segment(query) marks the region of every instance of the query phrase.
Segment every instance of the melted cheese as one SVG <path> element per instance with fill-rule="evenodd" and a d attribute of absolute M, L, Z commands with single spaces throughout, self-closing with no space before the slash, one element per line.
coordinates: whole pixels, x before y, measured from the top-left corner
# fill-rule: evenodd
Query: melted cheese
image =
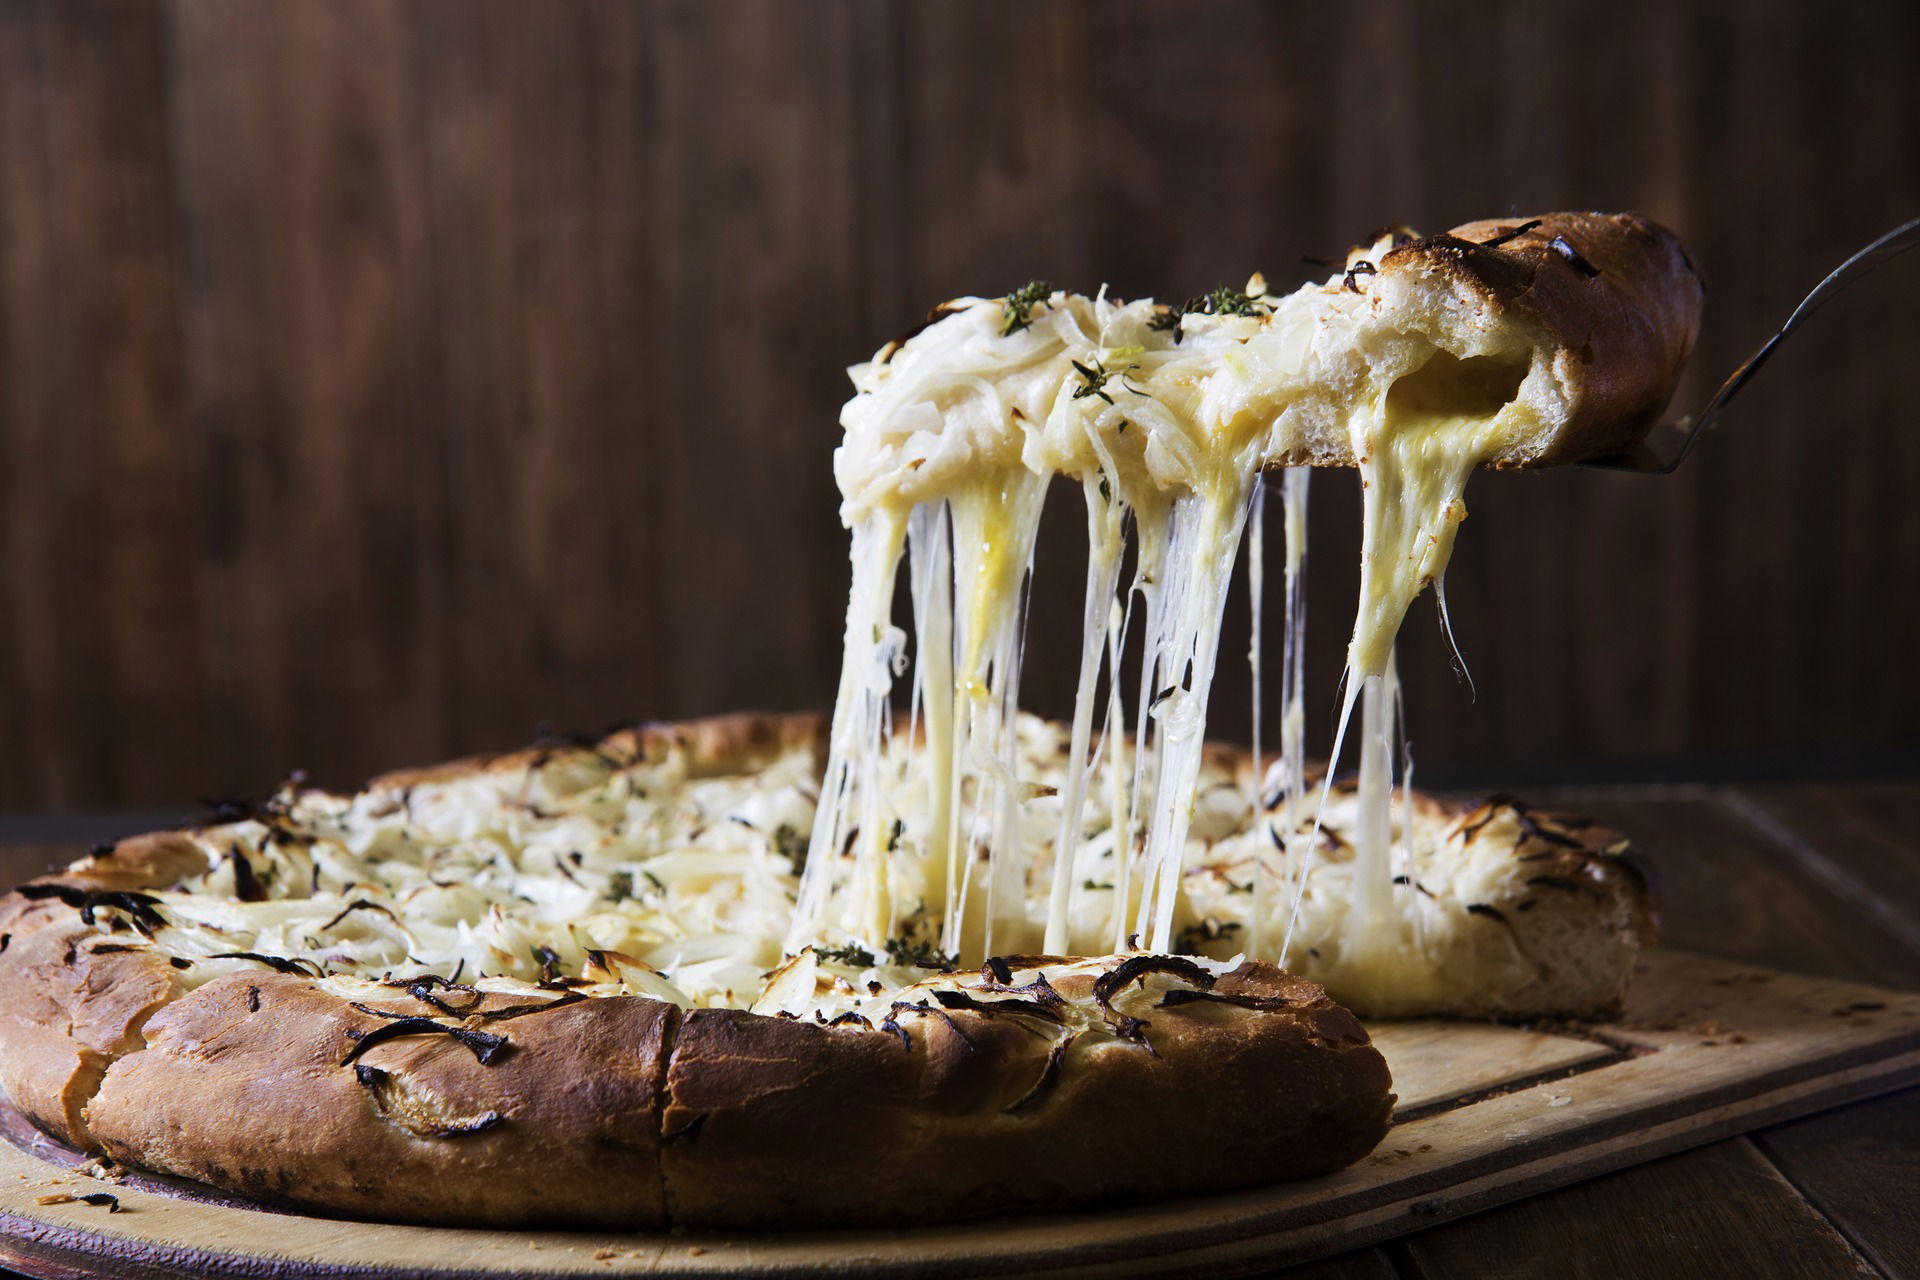
<path fill-rule="evenodd" d="M 191 832 L 204 868 L 153 895 L 161 924 L 143 939 L 122 908 L 99 906 L 94 926 L 118 946 L 150 946 L 179 961 L 188 986 L 269 964 L 297 966 L 353 999 L 430 974 L 494 991 L 533 994 L 556 982 L 589 995 L 635 995 L 690 1006 L 748 1007 L 814 1017 L 887 1008 L 943 962 L 933 945 L 944 913 L 930 898 L 902 909 L 890 948 L 829 928 L 816 944 L 785 954 L 806 827 L 813 821 L 821 762 L 802 746 L 737 775 L 697 776 L 678 753 L 644 761 L 615 750 L 560 749 L 523 767 L 348 796 L 289 790 L 269 817 Z M 1231 962 L 1258 926 L 1274 937 L 1297 909 L 1294 968 L 1347 998 L 1380 1010 L 1442 1010 L 1464 998 L 1524 987 L 1536 974 L 1508 926 L 1473 912 L 1475 904 L 1510 900 L 1516 857 L 1559 848 L 1570 836 L 1499 811 L 1470 821 L 1399 809 L 1394 913 L 1379 944 L 1354 945 L 1361 816 L 1356 790 L 1336 786 L 1311 846 L 1304 815 L 1292 844 L 1307 873 L 1300 903 L 1273 900 L 1263 923 L 1254 884 L 1272 844 L 1281 801 L 1204 757 L 1197 772 L 1174 922 L 1173 948 Z M 1015 814 L 1013 835 L 1028 852 L 1015 893 L 1030 937 L 1048 920 L 1051 887 L 1066 875 L 1074 885 L 1065 927 L 1068 952 L 1107 953 L 1138 911 L 1122 880 L 1135 857 L 1114 820 L 1113 787 L 1133 770 L 1118 733 L 1092 750 L 1079 822 L 1063 825 L 1062 794 L 1073 730 L 1019 714 L 1011 727 L 1012 774 L 1031 790 Z M 919 896 L 945 878 L 913 831 L 927 829 L 925 750 L 901 733 L 877 760 L 881 812 L 906 815 L 884 844 L 894 892 Z M 857 882 L 862 854 L 852 846 L 826 855 L 826 882 L 840 891 Z"/>
<path fill-rule="evenodd" d="M 1362 709 L 1360 868 L 1353 947 L 1384 935 L 1391 904 L 1391 799 L 1395 759 L 1392 640 L 1412 599 L 1444 570 L 1461 519 L 1466 476 L 1527 424 L 1516 400 L 1532 354 L 1521 337 L 1498 349 L 1477 338 L 1456 354 L 1417 328 L 1395 330 L 1364 273 L 1274 298 L 1263 290 L 1202 315 L 1056 292 L 1043 301 L 960 299 L 930 328 L 852 371 L 857 393 L 841 415 L 847 433 L 835 461 L 856 548 L 856 595 L 891 573 L 871 524 L 949 535 L 952 549 L 916 550 L 915 610 L 923 625 L 912 703 L 926 713 L 931 813 L 875 812 L 872 763 L 885 749 L 885 728 L 870 714 L 835 735 L 823 816 L 788 949 L 830 928 L 873 941 L 918 903 L 864 875 L 859 896 L 837 901 L 825 885 L 829 853 L 855 828 L 898 827 L 928 844 L 944 883 L 915 888 L 942 904 L 938 944 L 970 960 L 1027 945 L 1058 952 L 1070 936 L 1085 882 L 1065 870 L 1100 834 L 1116 858 L 1115 934 L 1161 950 L 1174 940 L 1227 582 L 1261 469 L 1347 439 L 1365 489 L 1361 593 L 1348 652 L 1347 693 L 1332 755 L 1337 761 L 1353 710 Z M 1018 707 L 1021 600 L 1047 477 L 1077 478 L 1087 501 L 1089 549 L 1074 707 L 1050 846 L 1061 863 L 1034 915 L 1020 889 L 1043 858 L 1019 833 L 1042 790 L 1015 771 L 1010 727 Z M 1287 659 L 1281 783 L 1289 819 L 1297 818 L 1304 791 L 1300 666 Z M 1305 479 L 1288 482 L 1288 644 L 1300 649 Z M 1106 682 L 1102 749 L 1113 768 L 1099 824 L 1085 812 L 1102 681 Z M 876 662 L 848 657 L 840 703 L 862 705 Z M 1131 691 L 1117 661 L 1129 622 L 1142 628 L 1142 660 Z M 1288 820 L 1279 851 L 1296 901 L 1307 876 L 1291 849 L 1300 823 Z M 1114 601 L 1129 527 L 1137 566 L 1122 609 Z M 1262 866 L 1253 879 L 1262 904 L 1274 900 L 1275 872 Z M 1255 930 L 1264 949 L 1269 911 L 1259 911 Z M 1257 530 L 1249 573 L 1263 573 Z M 881 635 L 883 620 L 862 612 L 860 623 Z"/>

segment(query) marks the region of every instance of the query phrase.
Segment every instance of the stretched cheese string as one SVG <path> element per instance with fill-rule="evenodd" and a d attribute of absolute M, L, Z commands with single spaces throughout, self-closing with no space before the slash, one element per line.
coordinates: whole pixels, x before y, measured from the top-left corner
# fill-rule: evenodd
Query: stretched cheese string
<path fill-rule="evenodd" d="M 1108 754 L 1109 802 L 1108 816 L 1115 864 L 1114 905 L 1111 913 L 1109 950 L 1118 953 L 1126 948 L 1127 923 L 1133 886 L 1131 846 L 1133 836 L 1128 824 L 1128 797 L 1125 787 L 1125 745 L 1128 737 L 1124 703 L 1120 686 L 1121 655 L 1126 626 L 1127 613 L 1116 599 L 1109 607 L 1106 631 L 1109 678 L 1106 724 L 1101 741 Z"/>
<path fill-rule="evenodd" d="M 858 797 L 869 820 L 866 842 L 857 851 L 856 881 L 862 932 L 876 929 L 887 937 L 890 908 L 882 903 L 886 880 L 884 836 L 871 825 L 878 806 L 880 758 L 898 640 L 891 622 L 891 596 L 907 524 L 894 509 L 883 507 L 854 524 L 850 549 L 853 577 L 843 641 L 842 673 L 830 730 L 828 762 L 822 784 L 820 805 L 809 843 L 807 865 L 785 947 L 791 953 L 815 939 L 833 882 L 829 867 L 844 846 L 856 840 L 859 833 L 849 822 L 852 802 Z"/>
<path fill-rule="evenodd" d="M 1066 773 L 1060 793 L 1061 810 L 1055 846 L 1055 861 L 1047 921 L 1042 948 L 1046 954 L 1069 954 L 1071 944 L 1069 930 L 1071 900 L 1077 880 L 1074 863 L 1083 830 L 1089 753 L 1095 699 L 1102 660 L 1108 648 L 1108 626 L 1124 548 L 1124 513 L 1110 494 L 1103 497 L 1096 479 L 1083 482 L 1087 513 L 1088 559 L 1082 622 L 1082 642 Z"/>
<path fill-rule="evenodd" d="M 928 860 L 939 873 L 940 897 L 928 905 L 944 920 L 942 934 L 957 933 L 958 885 L 961 876 L 959 831 L 960 777 L 954 766 L 957 728 L 953 687 L 954 635 L 952 576 L 952 523 L 947 502 L 919 504 L 914 510 L 908 536 L 915 576 L 912 595 L 918 641 L 915 668 L 915 706 L 922 733 L 929 820 L 924 834 Z"/>
<path fill-rule="evenodd" d="M 1284 607 L 1281 672 L 1282 710 L 1280 733 L 1280 790 L 1281 832 L 1276 839 L 1258 755 L 1255 762 L 1255 814 L 1270 839 L 1259 846 L 1256 863 L 1255 902 L 1249 945 L 1255 955 L 1266 955 L 1267 929 L 1273 915 L 1276 879 L 1266 844 L 1277 843 L 1287 881 L 1298 893 L 1305 871 L 1298 832 L 1305 795 L 1305 689 L 1307 512 L 1312 469 L 1300 467 L 1286 469 L 1281 482 L 1284 578 Z"/>
<path fill-rule="evenodd" d="M 986 825 L 986 879 L 977 930 L 970 918 L 973 857 L 964 851 L 961 881 L 948 889 L 958 895 L 954 926 L 943 945 L 970 954 L 991 954 L 996 931 L 1004 938 L 1010 916 L 1024 911 L 1024 896 L 1010 903 L 1010 877 L 1021 861 L 1013 824 L 1022 799 L 1014 772 L 1015 724 L 1020 676 L 1021 587 L 1030 569 L 1046 479 L 1021 469 L 1011 469 L 987 482 L 966 487 L 949 499 L 953 523 L 955 604 L 962 661 L 952 676 L 957 720 L 963 725 L 959 761 L 975 780 L 972 828 Z"/>
<path fill-rule="evenodd" d="M 1250 740 L 1253 811 L 1256 826 L 1270 828 L 1263 802 L 1264 782 L 1262 727 L 1262 672 L 1266 485 L 1257 477 L 1248 515 L 1246 532 L 1250 631 L 1248 656 L 1250 676 Z M 1262 909 L 1270 899 L 1272 875 L 1264 849 L 1257 854 L 1255 877 L 1255 903 L 1248 940 L 1249 948 L 1257 955 L 1264 951 L 1265 919 Z"/>
<path fill-rule="evenodd" d="M 1163 627 L 1154 638 L 1156 679 L 1167 682 L 1154 694 L 1148 712 L 1154 720 L 1159 764 L 1145 856 L 1145 885 L 1136 927 L 1148 950 L 1165 951 L 1173 946 L 1173 922 L 1184 871 L 1184 857 L 1205 740 L 1205 725 L 1218 649 L 1226 592 L 1245 519 L 1253 475 L 1225 476 L 1199 494 L 1175 500 L 1170 512 Z"/>
<path fill-rule="evenodd" d="M 1362 730 L 1359 744 L 1358 819 L 1349 928 L 1342 947 L 1362 955 L 1372 955 L 1392 945 L 1396 939 L 1389 931 L 1393 922 L 1391 802 L 1394 767 L 1393 717 L 1397 683 L 1390 651 L 1387 672 L 1362 678 Z"/>

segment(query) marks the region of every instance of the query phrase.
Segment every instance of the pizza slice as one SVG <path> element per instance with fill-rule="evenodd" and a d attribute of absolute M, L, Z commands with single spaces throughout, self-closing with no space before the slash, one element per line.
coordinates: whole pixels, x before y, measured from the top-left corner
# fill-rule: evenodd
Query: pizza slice
<path fill-rule="evenodd" d="M 1396 821 L 1393 774 L 1404 750 L 1393 639 L 1413 598 L 1444 575 L 1474 469 L 1546 465 L 1629 448 L 1667 401 L 1697 329 L 1702 284 L 1677 237 L 1635 214 L 1567 213 L 1468 225 L 1424 240 L 1391 231 L 1356 249 L 1328 281 L 1275 295 L 1261 278 L 1174 306 L 1031 286 L 999 299 L 961 299 L 938 308 L 928 326 L 855 368 L 836 468 L 851 536 L 852 583 L 831 751 L 788 949 L 820 933 L 884 937 L 923 899 L 940 915 L 939 946 L 972 961 L 1026 935 L 1025 894 L 1045 845 L 1020 831 L 1035 796 L 1018 771 L 1024 592 L 1038 521 L 1053 477 L 1079 482 L 1086 510 L 1088 553 L 1076 699 L 1065 745 L 1054 848 L 1073 849 L 1096 824 L 1118 850 L 1109 947 L 1174 945 L 1228 582 L 1266 469 L 1289 466 L 1281 846 L 1252 860 L 1251 950 L 1293 966 L 1290 935 L 1266 936 L 1311 890 L 1310 850 L 1328 819 L 1328 783 L 1308 791 L 1298 654 L 1303 643 L 1306 467 L 1355 465 L 1364 493 L 1360 585 L 1332 761 L 1356 728 L 1358 764 L 1339 952 L 1347 969 L 1422 985 L 1427 959 L 1398 896 L 1395 833 L 1421 826 L 1411 807 Z M 895 678 L 910 673 L 910 748 L 919 754 L 930 876 L 896 885 L 886 778 Z M 1042 948 L 1073 950 L 1083 877 L 1052 877 Z M 913 639 L 893 621 L 894 581 L 905 569 L 913 612 Z M 1383 1010 L 1425 1006 L 1375 989 L 1367 999 Z M 1258 617 L 1260 541 L 1248 555 Z M 851 850 L 855 873 L 843 877 L 834 855 Z"/>

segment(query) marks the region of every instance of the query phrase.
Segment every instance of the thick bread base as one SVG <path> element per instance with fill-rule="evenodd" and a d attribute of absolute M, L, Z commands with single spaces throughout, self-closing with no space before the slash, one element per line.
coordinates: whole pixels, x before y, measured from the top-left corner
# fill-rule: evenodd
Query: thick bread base
<path fill-rule="evenodd" d="M 1218 980 L 1216 993 L 1281 1001 L 1287 1007 L 1257 1012 L 1214 1003 L 1142 1011 L 1152 1048 L 1108 1039 L 1046 1067 L 1052 1040 L 1015 1018 L 964 1011 L 899 1015 L 902 1033 L 759 1016 L 736 1010 L 680 1011 L 662 1002 L 596 998 L 513 1019 L 466 1024 L 508 1036 L 510 1044 L 489 1066 L 449 1036 L 411 1036 L 379 1044 L 344 1066 L 356 1038 L 383 1021 L 299 977 L 268 973 L 224 977 L 170 1005 L 146 1025 L 147 1048 L 114 1062 L 87 1111 L 98 1148 L 118 1161 L 196 1179 L 272 1203 L 378 1219 L 501 1227 L 795 1227 L 942 1220 L 1245 1187 L 1339 1169 L 1371 1150 L 1385 1133 L 1393 1101 L 1387 1067 L 1356 1019 L 1311 985 L 1252 962 Z M 373 1007 L 411 1015 L 434 1011 L 404 996 Z M 1062 995 L 1085 997 L 1088 977 L 1062 981 Z"/>
<path fill-rule="evenodd" d="M 143 1046 L 142 1031 L 149 1018 L 180 993 L 175 970 L 151 952 L 114 950 L 115 939 L 81 923 L 74 909 L 54 900 L 29 901 L 12 894 L 0 902 L 0 987 L 8 994 L 0 1009 L 0 1083 L 20 1110 L 42 1128 L 80 1150 L 96 1150 L 86 1124 L 85 1106 L 111 1062 Z"/>
<path fill-rule="evenodd" d="M 1483 463 L 1495 469 L 1532 468 L 1627 452 L 1639 443 L 1670 399 L 1698 332 L 1705 284 L 1679 239 L 1665 228 L 1634 213 L 1561 212 L 1471 223 L 1390 249 L 1366 284 L 1369 305 L 1358 321 L 1356 342 L 1367 348 L 1394 334 L 1414 335 L 1452 355 L 1519 354 L 1531 367 L 1525 399 L 1534 416 L 1531 428 Z M 1357 466 L 1344 421 L 1330 413 L 1295 425 L 1307 436 L 1299 446 L 1269 465 Z M 1528 221 L 1539 226 L 1497 244 L 1491 243 Z M 1518 339 L 1526 350 L 1506 350 Z"/>
<path fill-rule="evenodd" d="M 382 1022 L 300 977 L 265 973 L 223 977 L 168 1007 L 147 1025 L 149 1047 L 114 1064 L 89 1108 L 90 1126 L 102 1149 L 116 1160 L 196 1179 L 270 1202 L 388 1220 L 485 1226 L 568 1226 L 634 1229 L 663 1226 L 666 1210 L 658 1159 L 660 1085 L 677 1007 L 632 997 L 593 999 L 509 1020 L 472 1024 L 509 1039 L 490 1066 L 448 1035 L 412 1036 L 375 1045 L 352 1066 L 341 1065 L 355 1043 L 348 1033 L 369 1031 Z M 405 997 L 373 1006 L 418 1016 L 437 1011 Z"/>
<path fill-rule="evenodd" d="M 953 1220 L 1007 1211 L 1035 1212 L 1258 1185 L 1337 1170 L 1369 1152 L 1386 1132 L 1393 1101 L 1387 1067 L 1358 1021 L 1315 986 L 1250 962 L 1219 980 L 1215 992 L 1293 1001 L 1285 1011 L 1252 1013 L 1210 1003 L 1152 1010 L 1146 1033 L 1153 1049 L 1110 1039 L 1064 1057 L 1048 1088 L 1043 1083 L 1051 1040 L 1011 1019 L 967 1011 L 898 1017 L 903 1036 L 758 1017 L 732 1010 L 700 1010 L 686 1016 L 670 1069 L 663 1158 L 672 1218 L 735 1227 Z"/>
<path fill-rule="evenodd" d="M 500 755 L 476 756 L 429 766 L 391 771 L 369 780 L 366 790 L 399 790 L 422 783 L 440 782 L 487 773 L 518 773 L 586 748 L 623 763 L 636 760 L 657 761 L 676 751 L 682 755 L 691 778 L 745 771 L 764 764 L 795 747 L 823 748 L 830 725 L 829 717 L 816 712 L 741 712 L 674 723 L 652 722 L 615 729 L 597 741 L 543 744 Z"/>

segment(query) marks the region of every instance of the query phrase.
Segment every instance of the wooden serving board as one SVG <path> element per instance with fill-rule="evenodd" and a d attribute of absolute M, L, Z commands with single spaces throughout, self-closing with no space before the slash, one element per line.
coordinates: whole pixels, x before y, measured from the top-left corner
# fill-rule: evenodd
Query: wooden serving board
<path fill-rule="evenodd" d="M 956 1226 L 756 1235 L 487 1232 L 347 1222 L 266 1211 L 199 1189 L 131 1175 L 112 1185 L 85 1175 L 80 1157 L 14 1121 L 12 1143 L 0 1143 L 0 1261 L 38 1276 L 224 1276 L 323 1277 L 425 1275 L 453 1277 L 768 1274 L 863 1276 L 1233 1274 L 1341 1251 L 1736 1133 L 1920 1081 L 1920 995 L 1807 978 L 1676 952 L 1654 952 L 1644 963 L 1624 1020 L 1599 1026 L 1546 1030 L 1434 1020 L 1378 1024 L 1373 1035 L 1392 1065 L 1400 1101 L 1394 1129 L 1371 1157 L 1336 1175 L 1263 1189 L 1072 1216 L 1012 1217 Z M 105 1191 L 117 1195 L 122 1211 L 44 1197 Z"/>

